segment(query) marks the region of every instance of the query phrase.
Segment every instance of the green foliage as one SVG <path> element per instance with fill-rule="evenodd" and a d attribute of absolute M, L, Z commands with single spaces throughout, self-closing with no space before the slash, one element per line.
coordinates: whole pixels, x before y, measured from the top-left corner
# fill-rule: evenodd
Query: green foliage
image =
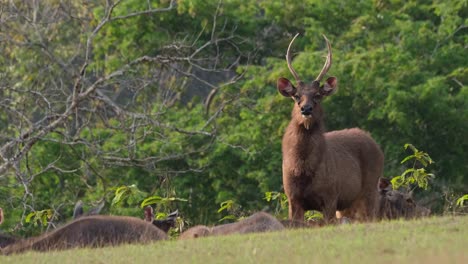
<path fill-rule="evenodd" d="M 465 207 L 465 201 L 468 200 L 468 194 L 463 195 L 462 197 L 458 198 L 456 203 L 457 205 L 457 206 L 461 207 Z"/>
<path fill-rule="evenodd" d="M 154 205 L 152 204 L 161 205 L 166 205 L 170 203 L 171 202 L 177 201 L 182 202 L 187 202 L 187 199 L 185 199 L 174 197 L 161 197 L 157 195 L 153 196 L 151 196 L 147 198 L 142 201 L 140 207 L 143 208 L 149 205 Z"/>
<path fill-rule="evenodd" d="M 116 188 L 115 193 L 115 195 L 112 201 L 112 206 L 120 205 L 121 207 L 124 203 L 124 202 L 128 205 L 136 205 L 148 195 L 144 192 L 138 189 L 138 187 L 134 184 L 133 184 L 129 186 L 123 186 Z"/>
<path fill-rule="evenodd" d="M 275 203 L 274 207 L 275 207 L 274 215 L 281 218 L 286 219 L 288 218 L 288 202 L 286 194 L 282 192 L 276 192 L 272 191 L 274 192 L 265 192 L 265 200 L 270 203 Z M 304 220 L 307 221 L 317 221 L 323 219 L 323 215 L 320 211 L 310 210 L 305 212 L 304 216 Z"/>
<path fill-rule="evenodd" d="M 410 148 L 413 152 L 413 154 L 409 155 L 402 160 L 401 165 L 408 162 L 412 163 L 412 167 L 406 170 L 400 175 L 393 177 L 391 181 L 394 189 L 399 189 L 400 187 L 404 187 L 408 189 L 415 184 L 426 191 L 429 185 L 429 180 L 435 178 L 434 174 L 426 172 L 425 168 L 429 165 L 435 163 L 428 154 L 424 152 L 419 150 L 411 144 L 405 144 L 404 147 L 406 149 Z M 424 168 L 417 168 L 420 166 Z"/>
<path fill-rule="evenodd" d="M 40 224 L 44 227 L 48 225 L 48 223 L 52 220 L 54 220 L 54 214 L 52 209 L 47 209 L 43 210 L 32 212 L 27 215 L 25 219 L 25 223 L 30 223 L 34 225 L 34 226 L 38 226 Z"/>
<path fill-rule="evenodd" d="M 275 204 L 274 205 L 274 215 L 279 216 L 283 218 L 287 218 L 288 210 L 288 202 L 286 194 L 282 192 L 271 191 L 269 192 L 265 192 L 265 196 L 264 198 L 267 202 Z"/>
<path fill-rule="evenodd" d="M 218 221 L 218 222 L 222 222 L 226 220 L 237 220 L 239 217 L 239 215 L 237 215 L 240 209 L 240 206 L 233 200 L 226 200 L 221 203 L 217 212 L 218 214 L 223 212 L 227 212 L 227 214 L 219 220 Z"/>
<path fill-rule="evenodd" d="M 166 218 L 169 213 L 172 209 L 175 203 L 181 202 L 185 202 L 189 201 L 186 199 L 175 197 L 163 197 L 159 195 L 154 195 L 148 196 L 148 193 L 141 190 L 134 184 L 128 186 L 126 185 L 116 188 L 115 187 L 114 196 L 111 203 L 111 207 L 113 208 L 117 207 L 122 208 L 124 207 L 132 209 L 138 204 L 140 209 L 150 206 L 155 205 L 155 219 L 161 219 Z"/>
<path fill-rule="evenodd" d="M 306 221 L 316 221 L 323 220 L 323 214 L 321 212 L 313 210 L 310 210 L 305 212 L 304 217 Z"/>

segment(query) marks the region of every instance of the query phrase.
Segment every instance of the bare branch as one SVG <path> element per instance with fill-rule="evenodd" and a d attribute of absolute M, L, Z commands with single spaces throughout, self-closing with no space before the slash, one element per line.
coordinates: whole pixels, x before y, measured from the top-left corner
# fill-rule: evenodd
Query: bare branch
<path fill-rule="evenodd" d="M 88 187 L 91 183 L 86 179 L 97 177 L 104 189 L 116 183 L 108 180 L 109 166 L 131 166 L 172 176 L 192 172 L 201 172 L 204 168 L 191 165 L 183 167 L 160 166 L 172 160 L 181 160 L 205 154 L 217 139 L 216 120 L 230 101 L 218 102 L 217 109 L 196 126 L 184 124 L 167 117 L 173 115 L 173 108 L 186 104 L 195 96 L 207 97 L 204 107 L 209 108 L 214 96 L 225 87 L 238 81 L 244 74 L 235 74 L 236 67 L 247 57 L 240 48 L 247 40 L 236 35 L 236 26 L 221 17 L 222 1 L 219 1 L 209 33 L 204 27 L 199 33 L 173 36 L 169 42 L 155 47 L 154 56 L 145 55 L 120 61 L 119 66 L 108 72 L 99 67 L 99 58 L 95 54 L 99 47 L 98 40 L 105 29 L 119 22 L 140 16 L 155 16 L 175 10 L 177 1 L 171 0 L 167 7 L 154 8 L 149 0 L 141 10 L 133 10 L 121 15 L 122 0 L 108 0 L 81 5 L 74 2 L 22 1 L 10 1 L 6 13 L 0 15 L 0 44 L 9 49 L 0 49 L 5 55 L 5 73 L 0 72 L 0 107 L 9 127 L 0 128 L 0 179 L 14 178 L 14 187 L 22 191 L 12 204 L 21 208 L 23 221 L 28 212 L 35 211 L 37 201 L 35 179 L 53 174 L 69 179 L 78 179 Z M 142 151 L 150 141 L 165 144 L 175 135 L 183 137 L 184 151 Z M 55 214 L 59 215 L 60 208 L 67 203 L 60 201 L 51 205 Z M 102 4 L 103 16 L 96 21 L 93 11 Z M 57 145 L 58 151 L 47 153 L 46 157 L 36 157 L 37 153 L 51 150 Z M 195 86 L 203 86 L 204 92 L 196 95 L 191 90 Z M 202 146 L 191 146 L 193 138 L 200 139 Z M 114 135 L 121 137 L 118 144 L 112 144 Z M 78 161 L 70 166 L 69 160 Z M 26 71 L 27 76 L 17 76 Z"/>

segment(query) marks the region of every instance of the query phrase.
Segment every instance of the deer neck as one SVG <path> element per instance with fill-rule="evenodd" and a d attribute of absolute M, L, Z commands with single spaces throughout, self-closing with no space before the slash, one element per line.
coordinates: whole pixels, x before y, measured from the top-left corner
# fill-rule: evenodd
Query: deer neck
<path fill-rule="evenodd" d="M 289 127 L 289 134 L 286 145 L 292 153 L 295 153 L 293 159 L 305 161 L 308 160 L 307 164 L 313 168 L 317 167 L 326 151 L 326 144 L 324 136 L 325 130 L 323 121 L 318 120 L 308 127 L 308 129 L 300 122 L 293 119 Z"/>

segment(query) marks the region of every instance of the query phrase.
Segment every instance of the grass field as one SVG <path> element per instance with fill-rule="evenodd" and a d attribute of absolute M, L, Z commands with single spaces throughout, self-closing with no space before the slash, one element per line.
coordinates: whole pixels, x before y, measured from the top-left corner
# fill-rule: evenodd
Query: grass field
<path fill-rule="evenodd" d="M 219 237 L 211 237 L 194 240 L 157 242 L 149 245 L 127 245 L 119 247 L 95 249 L 83 249 L 44 253 L 30 252 L 24 254 L 11 256 L 0 256 L 0 263 L 138 263 L 294 263 L 433 263 L 468 263 L 468 216 L 459 217 L 435 217 L 411 221 L 398 221 L 364 224 L 355 224 L 308 229 L 300 229 L 264 234 L 238 235 Z"/>

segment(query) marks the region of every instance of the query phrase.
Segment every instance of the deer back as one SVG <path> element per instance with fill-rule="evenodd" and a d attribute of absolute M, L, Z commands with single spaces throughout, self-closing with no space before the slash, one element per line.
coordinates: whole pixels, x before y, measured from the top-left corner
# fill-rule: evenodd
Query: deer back
<path fill-rule="evenodd" d="M 67 249 L 77 247 L 95 247 L 112 246 L 127 243 L 146 243 L 151 241 L 167 239 L 167 235 L 161 230 L 150 223 L 140 219 L 132 217 L 116 216 L 97 216 L 83 217 L 69 223 L 55 230 L 39 236 L 20 241 L 3 249 L 3 254 L 17 253 L 29 250 L 43 251 Z"/>
<path fill-rule="evenodd" d="M 214 236 L 234 234 L 241 234 L 263 232 L 271 231 L 275 231 L 284 229 L 284 225 L 278 220 L 273 216 L 267 213 L 263 212 L 258 212 L 246 218 L 234 223 L 219 225 L 212 227 L 202 226 L 196 226 L 187 230 L 181 235 L 180 239 L 195 238 L 205 236 Z"/>

